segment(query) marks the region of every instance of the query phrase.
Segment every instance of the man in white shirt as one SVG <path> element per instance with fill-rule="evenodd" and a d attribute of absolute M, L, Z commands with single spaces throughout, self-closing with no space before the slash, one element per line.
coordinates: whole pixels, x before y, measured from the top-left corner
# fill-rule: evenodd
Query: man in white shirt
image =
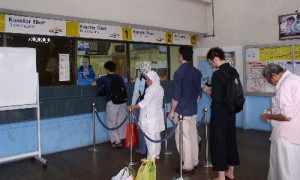
<path fill-rule="evenodd" d="M 270 114 L 262 114 L 261 117 L 264 122 L 271 121 L 272 127 L 272 133 L 270 138 L 271 142 L 270 159 L 270 166 L 268 176 L 268 180 L 298 180 L 300 177 L 299 165 L 300 159 L 300 92 L 300 77 L 288 71 L 285 71 L 279 64 L 270 63 L 263 68 L 262 74 L 266 81 L 276 87 L 276 94 L 272 101 L 272 108 L 269 108 Z"/>

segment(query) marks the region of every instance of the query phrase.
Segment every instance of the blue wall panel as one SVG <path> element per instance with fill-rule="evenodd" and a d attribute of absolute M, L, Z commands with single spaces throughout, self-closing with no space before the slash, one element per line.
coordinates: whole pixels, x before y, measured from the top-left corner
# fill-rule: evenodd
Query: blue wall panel
<path fill-rule="evenodd" d="M 246 102 L 245 106 L 246 110 L 246 128 L 249 129 L 254 129 L 258 130 L 271 131 L 271 124 L 269 123 L 263 122 L 260 115 L 261 115 L 262 112 L 269 107 L 271 107 L 271 97 L 267 97 L 251 96 L 247 96 L 246 98 Z"/>
<path fill-rule="evenodd" d="M 92 113 L 87 114 L 77 115 L 57 118 L 45 119 L 41 122 L 41 136 L 42 154 L 48 154 L 81 147 L 93 145 L 93 130 Z M 6 157 L 14 155 L 37 151 L 38 147 L 37 142 L 37 123 L 35 119 L 31 121 L 0 125 L 0 158 Z M 266 123 L 261 120 L 260 115 L 263 110 L 271 106 L 271 97 L 247 96 L 245 105 L 246 129 L 253 129 L 270 131 L 271 127 L 269 123 Z M 96 143 L 106 142 L 109 141 L 108 131 L 99 123 L 96 116 Z M 198 106 L 198 114 L 197 121 L 200 122 L 203 116 L 203 109 L 204 107 L 208 108 L 207 120 L 209 121 L 210 117 L 210 99 L 205 95 L 203 95 L 202 99 Z M 243 126 L 243 112 L 237 113 L 237 119 L 236 126 L 242 128 Z M 105 122 L 105 112 L 100 112 L 99 114 L 101 119 Z M 168 111 L 170 111 L 170 103 L 167 103 Z M 170 121 L 167 126 L 171 126 Z"/>
<path fill-rule="evenodd" d="M 62 118 L 58 118 L 46 120 L 42 121 L 42 126 L 41 131 L 42 135 L 42 153 L 45 154 L 57 152 L 91 145 L 93 144 L 93 127 L 92 114 L 83 114 L 85 115 L 71 116 Z M 100 124 L 96 117 L 96 143 L 104 142 L 109 140 L 108 135 L 108 131 Z M 100 118 L 105 120 L 105 113 L 99 113 Z"/>
<path fill-rule="evenodd" d="M 11 124 L 1 125 L 0 128 L 0 158 L 26 153 L 38 151 L 37 140 L 37 129 L 36 125 L 37 125 L 36 121 L 32 121 L 30 122 L 17 123 Z"/>
<path fill-rule="evenodd" d="M 82 115 L 72 116 L 45 120 L 41 121 L 41 138 L 42 154 L 48 154 L 81 147 L 88 146 L 93 144 L 93 127 L 92 114 L 86 114 Z M 9 124 L 0 126 L 0 158 L 36 151 L 38 150 L 37 135 L 37 122 L 38 121 L 34 120 L 29 122 L 17 123 Z M 96 117 L 96 143 L 105 142 L 109 140 L 108 131 L 100 124 Z M 105 113 L 101 112 L 99 115 L 101 119 L 105 122 Z"/>

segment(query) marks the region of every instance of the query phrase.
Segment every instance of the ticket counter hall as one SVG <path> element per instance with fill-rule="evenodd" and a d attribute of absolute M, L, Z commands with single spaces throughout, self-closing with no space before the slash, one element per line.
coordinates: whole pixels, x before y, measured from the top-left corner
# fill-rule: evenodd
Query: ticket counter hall
<path fill-rule="evenodd" d="M 201 86 L 210 80 L 214 71 L 206 59 L 206 55 L 209 49 L 217 46 L 222 48 L 225 52 L 226 59 L 238 72 L 244 88 L 246 101 L 243 111 L 236 115 L 237 140 L 241 164 L 235 168 L 235 179 L 267 179 L 269 166 L 271 124 L 263 121 L 260 115 L 267 108 L 271 106 L 271 98 L 275 93 L 275 89 L 260 75 L 265 63 L 274 62 L 280 64 L 285 69 L 297 74 L 300 47 L 297 16 L 299 11 L 300 1 L 292 0 L 287 3 L 282 0 L 273 1 L 269 0 L 259 2 L 231 0 L 227 1 L 209 0 L 121 1 L 87 1 L 83 3 L 77 0 L 70 2 L 54 0 L 50 1 L 31 0 L 26 2 L 0 0 L 0 60 L 1 64 L 0 117 L 0 179 L 110 179 L 114 176 L 132 160 L 139 163 L 131 167 L 137 171 L 141 164 L 140 160 L 146 156 L 138 153 L 133 149 L 131 158 L 129 148 L 111 148 L 109 130 L 99 122 L 100 118 L 106 126 L 106 96 L 100 96 L 100 87 L 89 86 L 91 81 L 107 74 L 104 64 L 108 61 L 113 61 L 116 65 L 116 73 L 124 80 L 128 96 L 128 105 L 131 105 L 135 79 L 140 76 L 139 68 L 142 62 L 149 61 L 152 69 L 158 73 L 164 92 L 164 101 L 161 110 L 170 111 L 174 73 L 180 66 L 178 48 L 183 45 L 193 45 L 193 65 L 202 72 Z M 171 179 L 180 175 L 174 170 L 180 166 L 180 159 L 175 144 L 174 136 L 167 140 L 167 148 L 172 154 L 165 153 L 165 145 L 163 141 L 160 157 L 156 162 L 156 179 Z M 203 109 L 207 108 L 206 121 L 210 124 L 210 98 L 203 92 L 198 108 L 197 121 L 200 125 L 199 132 L 202 139 L 199 155 L 200 164 L 206 160 L 205 128 L 202 120 L 204 116 Z M 183 174 L 183 179 L 208 179 L 217 177 L 218 173 L 211 168 L 199 165 L 193 174 Z M 172 128 L 172 123 L 167 119 L 168 133 Z M 93 114 L 93 102 L 98 114 Z M 208 161 L 211 155 L 208 148 Z M 94 148 L 98 151 L 88 151 Z M 80 66 L 83 71 L 79 73 Z M 164 130 L 161 135 L 165 136 Z"/>

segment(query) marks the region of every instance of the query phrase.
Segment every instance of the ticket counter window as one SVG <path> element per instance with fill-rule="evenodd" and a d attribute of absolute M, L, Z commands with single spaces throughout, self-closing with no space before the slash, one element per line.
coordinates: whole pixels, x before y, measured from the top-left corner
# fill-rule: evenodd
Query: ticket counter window
<path fill-rule="evenodd" d="M 116 65 L 116 73 L 120 75 L 123 78 L 124 82 L 127 82 L 127 71 L 126 48 L 126 44 L 124 43 L 111 42 L 107 41 L 95 40 L 78 40 L 77 43 L 77 85 L 89 85 L 91 82 L 100 77 L 107 74 L 104 66 L 105 62 L 112 60 Z"/>
<path fill-rule="evenodd" d="M 69 85 L 74 84 L 75 80 L 72 72 L 74 72 L 72 67 L 71 60 L 74 59 L 74 40 L 69 38 L 61 37 L 42 36 L 32 35 L 22 35 L 8 34 L 6 39 L 8 47 L 27 47 L 36 49 L 36 58 L 37 70 L 39 74 L 39 86 L 46 86 Z M 59 64 L 61 59 L 65 64 Z"/>
<path fill-rule="evenodd" d="M 173 80 L 174 78 L 174 73 L 178 68 L 181 65 L 179 61 L 179 47 L 181 46 L 170 46 L 170 80 Z"/>
<path fill-rule="evenodd" d="M 131 43 L 130 46 L 130 76 L 131 82 L 134 82 L 137 77 L 139 77 L 140 73 L 139 69 L 142 62 L 147 61 L 149 61 L 151 65 L 152 70 L 156 71 L 160 77 L 161 80 L 166 80 L 168 79 L 168 75 L 167 54 L 167 46 L 165 45 L 149 44 L 135 43 Z"/>

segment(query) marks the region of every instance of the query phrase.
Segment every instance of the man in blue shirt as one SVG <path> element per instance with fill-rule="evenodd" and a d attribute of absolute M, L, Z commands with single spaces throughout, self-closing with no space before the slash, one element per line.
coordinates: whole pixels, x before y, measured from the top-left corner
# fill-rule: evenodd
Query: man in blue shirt
<path fill-rule="evenodd" d="M 120 104 L 115 104 L 112 102 L 111 95 L 111 88 L 112 78 L 119 78 L 123 83 L 123 80 L 119 75 L 115 73 L 116 69 L 116 64 L 112 61 L 108 61 L 104 64 L 104 68 L 108 71 L 106 76 L 102 76 L 95 81 L 90 84 L 93 86 L 100 86 L 100 87 L 104 86 L 106 94 L 106 102 L 107 100 L 106 109 L 106 115 L 107 125 L 109 128 L 113 128 L 121 124 L 125 118 L 127 113 L 127 102 Z M 112 146 L 114 148 L 122 147 L 121 140 L 125 138 L 126 134 L 126 124 L 125 124 L 119 128 L 118 129 L 109 131 L 109 134 Z"/>
<path fill-rule="evenodd" d="M 181 64 L 180 66 L 174 74 L 174 77 L 172 93 L 172 105 L 171 110 L 169 114 L 169 119 L 174 119 L 175 123 L 178 119 L 178 115 L 183 115 L 183 135 L 182 133 L 183 141 L 183 173 L 193 173 L 195 167 L 197 167 L 199 162 L 198 157 L 199 150 L 197 138 L 196 120 L 197 112 L 197 105 L 200 100 L 200 95 L 202 94 L 201 83 L 202 74 L 198 69 L 194 67 L 192 63 L 193 55 L 193 50 L 191 46 L 181 46 L 179 49 L 179 60 Z M 179 128 L 177 128 L 175 134 L 176 145 L 179 152 Z M 180 169 L 176 169 L 177 173 Z"/>

